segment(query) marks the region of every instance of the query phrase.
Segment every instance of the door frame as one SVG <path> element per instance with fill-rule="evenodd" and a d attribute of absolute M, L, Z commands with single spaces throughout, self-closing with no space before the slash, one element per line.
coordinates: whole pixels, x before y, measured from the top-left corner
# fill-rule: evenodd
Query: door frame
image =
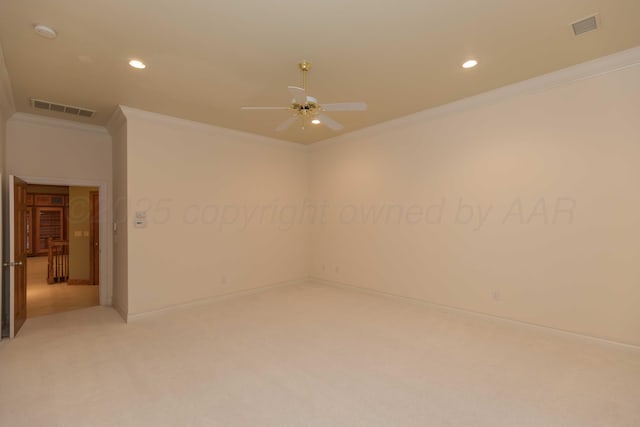
<path fill-rule="evenodd" d="M 100 285 L 100 271 L 99 252 L 98 255 L 98 262 L 96 267 L 96 252 L 95 237 L 97 233 L 98 239 L 97 245 L 99 250 L 100 248 L 100 210 L 99 191 L 90 191 L 89 196 L 90 210 L 90 280 L 89 278 L 90 285 Z M 96 225 L 96 216 L 97 218 L 97 228 Z M 96 208 L 96 203 L 97 205 L 97 211 Z"/>
<path fill-rule="evenodd" d="M 99 272 L 99 297 L 100 305 L 105 306 L 110 306 L 113 293 L 109 265 L 111 249 L 111 239 L 107 238 L 113 236 L 109 231 L 107 211 L 108 201 L 108 182 L 100 180 L 87 180 L 68 178 L 57 178 L 30 176 L 16 176 L 29 184 L 70 186 L 93 187 L 97 187 L 99 190 L 99 244 L 100 249 Z M 13 290 L 10 290 L 11 294 L 11 299 L 13 299 Z"/>
<path fill-rule="evenodd" d="M 14 337 L 26 321 L 27 315 L 26 287 L 27 277 L 26 229 L 27 183 L 18 177 L 9 175 L 9 215 L 10 242 L 8 263 L 20 262 L 20 266 L 16 265 L 8 267 L 9 286 L 11 292 L 9 316 L 10 316 L 10 337 Z M 20 318 L 21 322 L 17 324 L 16 288 L 21 287 L 22 289 L 19 307 L 24 312 Z M 21 199 L 21 205 L 24 209 L 25 217 L 17 215 L 16 199 Z M 22 187 L 21 191 L 23 197 L 19 197 L 16 191 L 17 187 Z M 17 235 L 18 228 L 22 229 L 24 235 Z M 18 267 L 20 267 L 20 275 L 18 275 Z"/>

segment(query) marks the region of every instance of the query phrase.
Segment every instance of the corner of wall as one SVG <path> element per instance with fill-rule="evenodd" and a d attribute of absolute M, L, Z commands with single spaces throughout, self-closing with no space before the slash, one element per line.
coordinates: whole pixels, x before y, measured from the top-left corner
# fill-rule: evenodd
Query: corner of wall
<path fill-rule="evenodd" d="M 113 222 L 111 229 L 113 233 L 113 293 L 112 304 L 126 322 L 128 315 L 128 225 L 127 176 L 127 121 L 120 105 L 113 114 L 106 126 L 112 138 L 112 156 Z"/>
<path fill-rule="evenodd" d="M 0 44 L 0 112 L 4 116 L 3 121 L 8 120 L 16 111 L 10 80 L 4 57 L 2 46 Z"/>
<path fill-rule="evenodd" d="M 328 220 L 312 235 L 312 275 L 325 281 L 343 284 L 627 344 L 640 346 L 640 314 L 634 304 L 640 297 L 637 281 L 638 269 L 630 254 L 638 252 L 634 233 L 640 201 L 637 168 L 633 160 L 640 157 L 637 118 L 640 114 L 636 88 L 640 87 L 640 48 L 633 49 L 392 121 L 314 144 L 311 162 L 311 193 L 318 203 L 328 201 Z M 482 210 L 487 216 L 473 224 L 465 211 L 478 220 Z M 521 207 L 522 220 L 515 220 L 513 213 Z M 572 206 L 563 220 L 562 204 Z M 416 222 L 415 208 L 422 212 Z"/>
<path fill-rule="evenodd" d="M 168 307 L 231 293 L 265 287 L 291 280 L 305 279 L 308 275 L 308 235 L 306 225 L 298 225 L 289 215 L 307 200 L 308 192 L 306 146 L 122 106 L 121 110 L 126 117 L 126 135 L 119 144 L 114 143 L 114 187 L 120 186 L 118 199 L 126 194 L 129 218 L 123 205 L 118 209 L 118 228 L 127 226 L 127 260 L 120 259 L 120 268 L 127 268 L 127 313 L 129 318 Z M 133 227 L 133 210 L 148 212 L 148 224 L 144 227 Z M 165 250 L 169 239 L 174 248 L 186 248 L 190 250 Z M 124 256 L 126 248 L 121 248 L 115 258 Z M 235 209 L 242 217 L 233 217 Z M 118 239 L 121 243 L 125 237 L 119 234 Z"/>
<path fill-rule="evenodd" d="M 118 105 L 105 126 L 107 130 L 113 137 L 118 134 L 122 126 L 126 125 L 126 117 L 123 112 L 123 106 Z"/>

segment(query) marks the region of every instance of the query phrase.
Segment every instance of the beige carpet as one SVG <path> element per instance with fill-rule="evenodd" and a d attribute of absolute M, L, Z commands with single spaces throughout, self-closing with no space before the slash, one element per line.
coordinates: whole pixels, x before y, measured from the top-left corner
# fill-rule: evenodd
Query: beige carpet
<path fill-rule="evenodd" d="M 640 352 L 552 334 L 497 321 L 478 319 L 355 291 L 310 284 L 287 287 L 161 314 L 124 324 L 112 308 L 96 307 L 28 320 L 16 340 L 0 342 L 0 424 L 10 426 L 390 426 L 521 426 L 640 426 Z"/>
<path fill-rule="evenodd" d="M 99 286 L 77 285 L 69 286 L 67 283 L 47 284 L 47 266 L 48 258 L 44 257 L 31 257 L 27 259 L 27 317 L 31 318 L 61 312 L 94 306 L 99 304 Z"/>

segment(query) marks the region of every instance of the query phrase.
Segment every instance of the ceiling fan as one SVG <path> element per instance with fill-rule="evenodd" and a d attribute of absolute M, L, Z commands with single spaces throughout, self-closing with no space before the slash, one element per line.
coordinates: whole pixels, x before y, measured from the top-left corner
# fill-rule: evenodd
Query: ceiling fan
<path fill-rule="evenodd" d="M 314 124 L 322 124 L 335 131 L 341 130 L 343 125 L 326 115 L 325 112 L 336 111 L 365 111 L 367 108 L 367 104 L 363 102 L 331 103 L 325 104 L 320 104 L 317 99 L 306 94 L 306 90 L 307 74 L 311 68 L 311 63 L 307 61 L 302 61 L 298 65 L 302 73 L 303 81 L 303 87 L 288 86 L 289 93 L 292 97 L 291 105 L 284 107 L 240 107 L 244 110 L 289 110 L 293 113 L 292 116 L 276 127 L 276 131 L 283 131 L 288 129 L 297 121 L 301 121 L 303 130 L 307 122 Z"/>

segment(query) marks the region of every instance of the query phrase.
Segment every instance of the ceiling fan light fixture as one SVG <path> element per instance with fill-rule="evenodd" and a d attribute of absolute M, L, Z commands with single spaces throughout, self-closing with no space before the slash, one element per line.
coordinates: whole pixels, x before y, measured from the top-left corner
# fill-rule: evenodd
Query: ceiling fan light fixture
<path fill-rule="evenodd" d="M 321 123 L 321 121 L 320 120 L 316 118 L 317 119 L 313 119 L 311 122 L 312 124 L 317 125 Z"/>
<path fill-rule="evenodd" d="M 144 69 L 146 68 L 146 64 L 143 62 L 137 59 L 132 59 L 129 61 L 129 65 L 134 68 L 139 69 Z"/>
<path fill-rule="evenodd" d="M 474 59 L 470 59 L 463 63 L 462 66 L 465 69 L 470 69 L 475 67 L 478 65 L 478 61 Z"/>
<path fill-rule="evenodd" d="M 55 39 L 57 36 L 57 32 L 52 28 L 48 26 L 40 24 L 36 24 L 38 25 L 34 25 L 34 31 L 40 36 L 44 38 L 51 39 Z"/>

